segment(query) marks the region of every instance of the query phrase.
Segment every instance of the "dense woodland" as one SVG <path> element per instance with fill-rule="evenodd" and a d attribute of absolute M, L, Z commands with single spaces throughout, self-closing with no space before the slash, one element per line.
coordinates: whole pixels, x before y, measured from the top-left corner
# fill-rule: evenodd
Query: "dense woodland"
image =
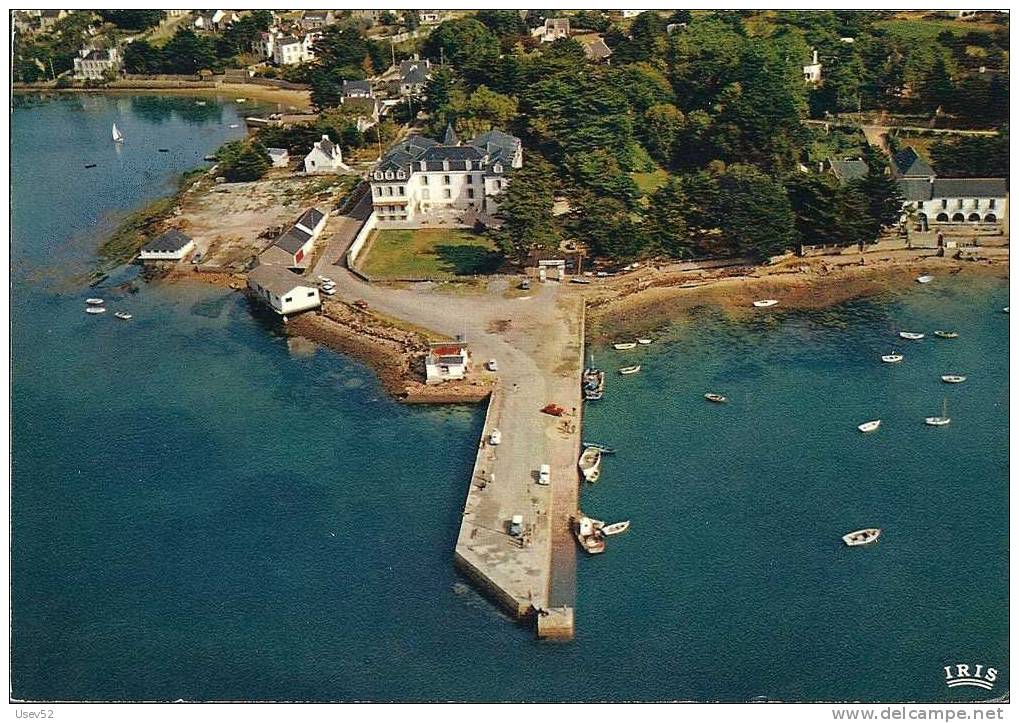
<path fill-rule="evenodd" d="M 500 216 L 507 222 L 494 236 L 508 256 L 522 258 L 533 248 L 557 246 L 563 239 L 580 239 L 596 255 L 621 260 L 660 254 L 681 258 L 715 255 L 747 255 L 761 259 L 805 243 L 868 243 L 899 218 L 901 199 L 886 172 L 886 158 L 844 131 L 825 133 L 803 124 L 803 119 L 885 111 L 918 123 L 999 128 L 999 136 L 932 143 L 928 153 L 942 175 L 972 176 L 1008 174 L 1008 16 L 992 14 L 973 24 L 940 17 L 901 19 L 891 13 L 761 11 L 644 13 L 629 21 L 595 10 L 570 15 L 573 32 L 601 32 L 612 53 L 610 65 L 588 60 L 576 38 L 539 45 L 529 32 L 556 11 L 485 10 L 441 23 L 425 37 L 398 46 L 368 37 L 365 26 L 344 14 L 316 43 L 316 62 L 285 70 L 284 76 L 310 84 L 312 101 L 322 114 L 316 124 L 287 131 L 260 131 L 258 143 L 302 152 L 324 132 L 347 150 L 390 143 L 402 122 L 412 119 L 435 138 L 451 123 L 463 138 L 497 126 L 523 138 L 526 160 L 501 202 Z M 241 58 L 271 17 L 257 10 L 221 34 L 200 34 L 180 29 L 161 46 L 137 39 L 124 52 L 127 71 L 188 73 L 225 67 Z M 396 116 L 362 134 L 339 106 L 343 81 L 375 76 L 414 51 L 438 64 L 423 96 L 398 107 Z M 23 81 L 45 76 L 35 60 L 46 56 L 58 73 L 67 68 L 81 40 L 70 41 L 87 14 L 78 12 L 62 21 L 61 31 L 16 47 L 15 73 Z M 871 173 L 843 186 L 828 175 L 802 172 L 828 156 L 866 155 Z M 152 11 L 103 11 L 104 29 L 138 30 L 159 21 Z M 815 47 L 823 65 L 822 84 L 805 84 L 801 70 Z M 557 195 L 569 201 L 570 214 L 553 218 L 552 203 Z M 413 25 L 414 12 L 386 21 Z"/>

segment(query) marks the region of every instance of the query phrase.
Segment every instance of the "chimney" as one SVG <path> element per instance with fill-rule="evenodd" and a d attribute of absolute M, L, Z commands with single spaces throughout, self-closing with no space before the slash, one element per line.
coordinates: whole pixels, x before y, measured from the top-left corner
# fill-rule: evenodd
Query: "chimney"
<path fill-rule="evenodd" d="M 815 49 L 813 49 L 813 64 L 817 65 L 819 61 L 818 56 L 818 51 Z"/>

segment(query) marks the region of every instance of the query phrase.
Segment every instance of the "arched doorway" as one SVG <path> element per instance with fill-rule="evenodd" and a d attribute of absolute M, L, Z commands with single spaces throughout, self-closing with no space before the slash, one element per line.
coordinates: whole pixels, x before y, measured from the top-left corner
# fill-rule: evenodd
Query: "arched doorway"
<path fill-rule="evenodd" d="M 954 213 L 951 220 L 954 222 L 961 222 L 965 221 L 965 217 L 963 213 Z"/>
<path fill-rule="evenodd" d="M 949 219 L 947 213 L 942 212 L 937 215 L 936 220 L 939 222 L 947 222 Z"/>
<path fill-rule="evenodd" d="M 988 223 L 996 223 L 997 219 L 995 214 L 991 213 L 989 213 L 984 217 L 984 221 Z"/>
<path fill-rule="evenodd" d="M 971 222 L 979 222 L 981 219 L 979 213 L 972 213 L 968 216 L 967 220 Z"/>

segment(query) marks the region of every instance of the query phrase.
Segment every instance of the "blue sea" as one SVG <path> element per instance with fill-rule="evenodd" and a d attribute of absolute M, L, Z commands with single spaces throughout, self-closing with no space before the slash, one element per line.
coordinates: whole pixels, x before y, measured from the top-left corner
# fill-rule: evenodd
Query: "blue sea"
<path fill-rule="evenodd" d="M 1008 692 L 1008 348 L 1007 283 L 987 278 L 956 277 L 816 312 L 774 311 L 737 322 L 706 306 L 692 323 L 662 328 L 652 346 L 623 354 L 596 348 L 598 361 L 609 368 L 639 359 L 644 371 L 630 378 L 611 375 L 605 401 L 587 408 L 585 435 L 617 446 L 597 485 L 583 490 L 583 510 L 599 518 L 634 522 L 600 557 L 579 559 L 577 639 L 564 645 L 540 642 L 476 593 L 453 570 L 452 553 L 483 413 L 479 407 L 405 407 L 387 398 L 368 369 L 342 356 L 291 342 L 241 296 L 208 286 L 138 282 L 139 291 L 85 287 L 97 245 L 121 215 L 173 190 L 176 176 L 243 130 L 242 106 L 183 97 L 78 95 L 16 98 L 12 119 L 12 575 L 12 689 L 14 698 L 40 700 L 969 700 Z M 1000 670 L 994 691 L 945 687 L 943 665 L 981 663 Z M 846 549 L 838 537 L 865 525 L 884 528 L 882 539 L 870 548 Z M 956 328 L 960 339 L 904 342 L 894 336 L 901 329 Z M 922 425 L 947 399 L 952 425 L 939 430 Z M 104 296 L 109 313 L 86 316 L 84 298 Z M 877 356 L 896 348 L 907 356 L 901 365 L 881 365 Z M 119 152 L 109 139 L 114 120 L 128 138 Z M 938 376 L 953 371 L 970 377 L 963 385 L 944 385 Z M 862 436 L 855 425 L 879 417 L 879 432 Z M 728 394 L 727 406 L 704 402 L 705 390 Z M 133 276 L 131 267 L 114 273 L 110 286 Z M 120 308 L 135 315 L 128 323 L 111 318 Z"/>

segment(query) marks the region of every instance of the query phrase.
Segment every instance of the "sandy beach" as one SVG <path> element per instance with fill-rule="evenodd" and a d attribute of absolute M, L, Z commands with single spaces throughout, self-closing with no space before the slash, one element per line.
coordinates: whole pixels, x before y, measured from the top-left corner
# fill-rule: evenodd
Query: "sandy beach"
<path fill-rule="evenodd" d="M 276 104 L 278 110 L 294 110 L 303 111 L 311 109 L 310 92 L 306 90 L 296 90 L 242 83 L 224 83 L 212 85 L 197 82 L 192 86 L 187 85 L 183 86 L 177 81 L 118 81 L 101 87 L 91 88 L 57 88 L 50 85 L 16 85 L 12 91 L 19 94 L 38 93 L 87 93 L 120 94 L 154 93 L 164 95 L 207 96 L 221 96 L 224 102 L 243 98 L 247 101 L 262 104 Z"/>

